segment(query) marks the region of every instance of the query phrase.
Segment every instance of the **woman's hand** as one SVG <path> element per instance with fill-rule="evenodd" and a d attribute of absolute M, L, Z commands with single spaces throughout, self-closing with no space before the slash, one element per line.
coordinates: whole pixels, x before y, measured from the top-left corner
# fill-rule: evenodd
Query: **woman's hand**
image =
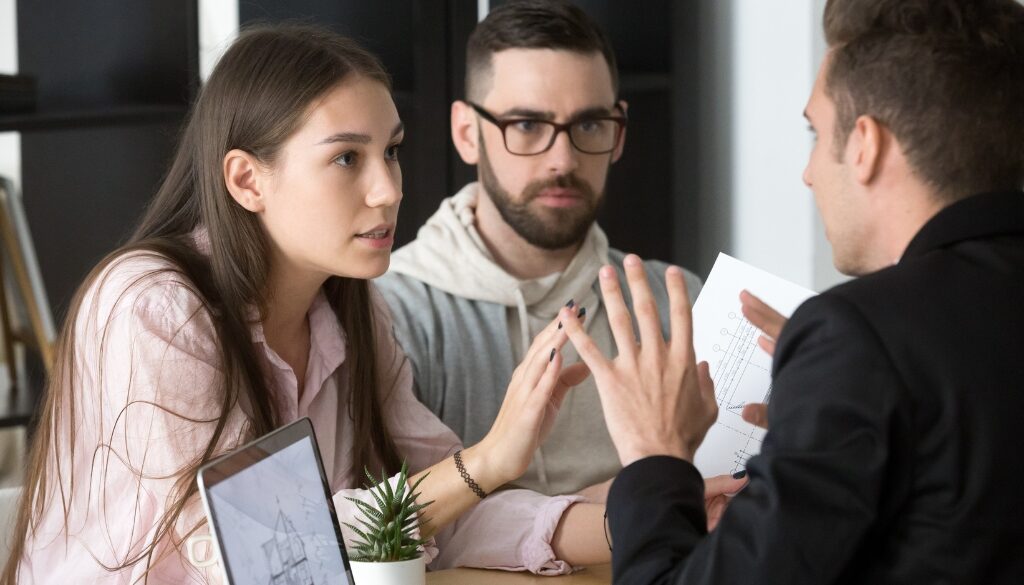
<path fill-rule="evenodd" d="M 705 478 L 705 507 L 707 519 L 707 531 L 712 531 L 716 528 L 732 497 L 745 487 L 749 481 L 745 474 L 739 477 L 731 475 L 723 475 Z"/>
<path fill-rule="evenodd" d="M 590 373 L 582 362 L 562 369 L 561 349 L 568 340 L 564 330 L 556 319 L 537 335 L 523 360 L 513 373 L 501 408 L 489 432 L 473 450 L 478 451 L 485 466 L 488 483 L 495 482 L 487 491 L 518 478 L 526 471 L 536 450 L 546 437 L 554 423 L 559 409 L 568 390 L 583 381 Z M 564 310 L 560 318 L 582 323 L 577 308 Z"/>
<path fill-rule="evenodd" d="M 666 286 L 669 292 L 671 339 L 667 343 L 662 334 L 656 305 L 639 258 L 629 254 L 624 262 L 640 336 L 639 343 L 634 334 L 633 324 L 614 269 L 607 265 L 600 270 L 600 283 L 618 354 L 614 360 L 607 359 L 579 324 L 569 320 L 565 325 L 569 338 L 595 377 L 609 431 L 624 466 L 650 455 L 670 455 L 690 461 L 716 417 L 718 408 L 707 364 L 696 365 L 692 342 L 691 314 L 683 272 L 677 266 L 666 270 Z M 562 317 L 565 322 L 570 314 L 564 308 Z"/>

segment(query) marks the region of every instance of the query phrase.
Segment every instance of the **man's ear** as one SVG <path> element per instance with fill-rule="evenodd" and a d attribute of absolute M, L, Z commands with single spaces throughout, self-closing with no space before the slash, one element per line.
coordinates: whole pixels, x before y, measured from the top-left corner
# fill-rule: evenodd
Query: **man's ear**
<path fill-rule="evenodd" d="M 621 136 L 618 145 L 612 153 L 611 162 L 614 163 L 619 160 L 623 153 L 627 128 L 628 130 L 628 124 L 623 127 Z M 619 100 L 617 104 L 623 116 L 627 116 L 628 110 L 628 103 L 624 100 Z"/>
<path fill-rule="evenodd" d="M 261 188 L 261 166 L 259 162 L 252 154 L 240 149 L 233 149 L 226 154 L 223 160 L 223 176 L 227 189 L 234 200 L 246 210 L 256 213 L 263 211 L 266 206 Z"/>
<path fill-rule="evenodd" d="M 847 148 L 853 170 L 853 178 L 863 185 L 871 183 L 877 176 L 881 168 L 885 141 L 890 137 L 888 129 L 872 117 L 863 115 L 856 120 L 848 141 Z"/>
<path fill-rule="evenodd" d="M 451 132 L 454 145 L 463 161 L 469 165 L 476 165 L 479 160 L 479 146 L 478 142 L 479 134 L 477 115 L 470 105 L 464 101 L 458 100 L 451 105 Z"/>

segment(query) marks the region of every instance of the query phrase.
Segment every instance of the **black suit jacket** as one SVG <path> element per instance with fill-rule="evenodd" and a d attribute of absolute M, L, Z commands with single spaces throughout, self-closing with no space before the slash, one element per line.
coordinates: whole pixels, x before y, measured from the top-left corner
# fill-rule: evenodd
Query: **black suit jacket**
<path fill-rule="evenodd" d="M 669 457 L 651 457 L 624 468 L 612 486 L 608 503 L 615 583 L 923 583 L 1024 583 L 1024 469 L 1019 452 L 1024 434 L 1024 192 L 976 195 L 947 207 L 930 220 L 913 239 L 899 264 L 834 288 L 802 304 L 785 327 L 777 344 L 768 432 L 760 455 L 748 461 L 749 484 L 732 502 L 714 533 L 706 534 L 701 477 L 690 463 Z"/>

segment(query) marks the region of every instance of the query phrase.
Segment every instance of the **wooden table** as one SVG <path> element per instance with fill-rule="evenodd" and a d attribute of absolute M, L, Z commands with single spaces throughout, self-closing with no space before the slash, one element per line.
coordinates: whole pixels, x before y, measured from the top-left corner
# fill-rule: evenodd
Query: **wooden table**
<path fill-rule="evenodd" d="M 571 575 L 552 577 L 539 576 L 524 572 L 511 572 L 491 570 L 467 569 L 453 569 L 435 572 L 428 572 L 426 580 L 427 585 L 609 585 L 612 581 L 611 565 L 600 565 L 592 567 L 585 568 Z"/>

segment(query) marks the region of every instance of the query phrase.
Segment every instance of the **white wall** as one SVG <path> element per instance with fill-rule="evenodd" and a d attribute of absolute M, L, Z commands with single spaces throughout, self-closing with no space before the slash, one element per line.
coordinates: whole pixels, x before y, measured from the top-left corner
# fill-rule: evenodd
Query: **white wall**
<path fill-rule="evenodd" d="M 238 2 L 230 0 L 198 0 L 199 27 L 200 75 L 202 80 L 206 80 L 219 58 L 237 35 L 239 27 L 239 17 Z"/>
<path fill-rule="evenodd" d="M 732 37 L 735 43 L 731 70 L 734 78 L 731 137 L 733 153 L 732 188 L 732 248 L 735 255 L 745 261 L 791 280 L 807 285 L 813 283 L 813 219 L 809 193 L 800 178 L 811 144 L 801 114 L 813 81 L 813 62 L 810 0 L 788 0 L 784 2 L 765 2 L 757 0 L 738 0 L 732 23 Z"/>
<path fill-rule="evenodd" d="M 718 63 L 730 70 L 732 98 L 730 124 L 728 129 L 732 168 L 728 174 L 731 194 L 730 239 L 728 246 L 738 258 L 810 288 L 825 289 L 842 278 L 831 265 L 831 253 L 818 217 L 811 192 L 802 182 L 801 176 L 813 144 L 802 114 L 825 49 L 820 27 L 824 0 L 788 0 L 784 2 L 764 2 L 760 0 L 729 0 L 733 3 L 731 18 L 731 55 L 729 63 Z"/>
<path fill-rule="evenodd" d="M 814 289 L 821 291 L 848 278 L 839 273 L 834 267 L 831 247 L 826 238 L 824 227 L 819 214 L 814 213 Z M 815 68 L 819 67 L 827 48 L 821 23 L 825 5 L 827 0 L 814 0 L 813 52 L 815 59 Z"/>
<path fill-rule="evenodd" d="M 22 484 L 24 464 L 23 455 L 26 451 L 26 434 L 23 428 L 0 429 L 0 487 L 16 486 Z M 0 0 L 0 73 L 11 74 L 17 73 L 16 0 Z M 16 186 L 20 188 L 21 165 L 20 150 L 20 134 L 13 132 L 0 132 L 0 174 L 12 178 Z M 7 364 L 0 364 L 0 400 L 8 400 L 10 389 Z"/>
<path fill-rule="evenodd" d="M 17 73 L 16 0 L 0 0 L 0 73 L 11 74 Z M 15 184 L 20 188 L 21 163 L 20 154 L 20 135 L 15 132 L 0 132 L 0 174 L 12 178 Z"/>

